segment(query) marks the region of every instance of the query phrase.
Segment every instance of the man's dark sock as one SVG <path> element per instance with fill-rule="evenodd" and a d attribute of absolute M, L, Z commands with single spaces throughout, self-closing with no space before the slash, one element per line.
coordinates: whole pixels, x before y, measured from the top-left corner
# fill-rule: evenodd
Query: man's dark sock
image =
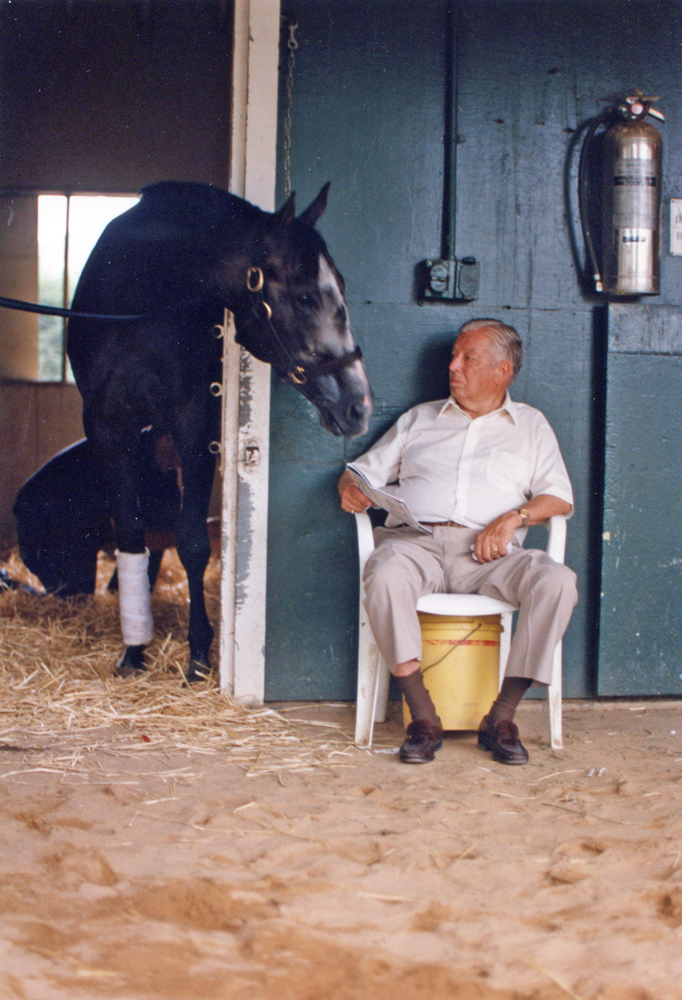
<path fill-rule="evenodd" d="M 425 687 L 421 670 L 417 670 L 405 676 L 396 676 L 396 681 L 407 703 L 413 721 L 424 720 L 436 725 L 440 723 L 435 707 L 428 691 Z"/>
<path fill-rule="evenodd" d="M 486 718 L 491 725 L 501 720 L 512 721 L 516 710 L 523 696 L 532 683 L 532 679 L 521 677 L 505 677 L 501 689 Z"/>

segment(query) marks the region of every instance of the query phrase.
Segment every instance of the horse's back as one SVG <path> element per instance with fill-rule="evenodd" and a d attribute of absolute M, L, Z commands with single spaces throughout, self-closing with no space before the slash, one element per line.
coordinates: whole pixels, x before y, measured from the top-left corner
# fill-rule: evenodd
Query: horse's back
<path fill-rule="evenodd" d="M 193 310 L 195 324 L 204 324 L 204 314 L 211 312 L 212 292 L 208 276 L 219 266 L 238 233 L 258 223 L 264 213 L 236 196 L 211 185 L 188 182 L 162 182 L 143 188 L 139 203 L 110 222 L 100 237 L 82 271 L 73 300 L 74 310 L 109 315 L 141 315 L 140 321 L 107 321 L 72 318 L 68 326 L 68 352 L 80 392 L 85 396 L 97 391 L 113 377 L 125 381 L 125 372 L 137 366 L 152 367 L 157 371 L 198 359 L 188 354 L 182 311 Z"/>
<path fill-rule="evenodd" d="M 261 214 L 259 209 L 233 194 L 213 185 L 196 182 L 162 181 L 143 187 L 140 192 L 140 202 L 129 211 L 139 210 L 149 214 L 158 213 L 165 217 L 180 219 L 190 217 L 200 222 L 204 222 L 216 217 L 237 216 L 244 214 Z"/>
<path fill-rule="evenodd" d="M 265 213 L 234 195 L 212 185 L 190 182 L 164 181 L 143 188 L 138 203 L 111 221 L 103 231 L 84 267 L 75 292 L 73 306 L 80 311 L 119 314 L 143 313 L 183 299 L 189 300 L 196 295 L 199 287 L 206 289 L 206 269 L 217 264 L 236 242 L 242 241 L 246 232 L 258 226 Z"/>
<path fill-rule="evenodd" d="M 102 267 L 104 251 L 111 259 L 112 252 L 126 255 L 142 248 L 149 255 L 163 253 L 170 246 L 182 247 L 185 262 L 195 255 L 214 252 L 259 223 L 265 214 L 258 208 L 230 193 L 213 185 L 190 182 L 163 181 L 142 188 L 139 203 L 111 221 L 103 232 L 85 268 L 84 273 L 93 267 Z"/>

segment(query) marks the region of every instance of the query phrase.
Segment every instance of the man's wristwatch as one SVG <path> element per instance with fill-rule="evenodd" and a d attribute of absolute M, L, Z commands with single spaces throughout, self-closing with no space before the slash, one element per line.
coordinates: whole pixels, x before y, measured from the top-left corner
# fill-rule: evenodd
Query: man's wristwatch
<path fill-rule="evenodd" d="M 521 527 L 525 527 L 527 524 L 530 516 L 529 511 L 524 507 L 515 509 L 522 519 L 522 523 Z"/>

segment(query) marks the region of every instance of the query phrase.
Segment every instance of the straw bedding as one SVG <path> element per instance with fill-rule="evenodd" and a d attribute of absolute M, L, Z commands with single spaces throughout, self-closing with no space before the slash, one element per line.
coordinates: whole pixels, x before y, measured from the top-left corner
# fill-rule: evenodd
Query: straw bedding
<path fill-rule="evenodd" d="M 177 750 L 201 754 L 225 754 L 249 775 L 305 769 L 323 764 L 350 741 L 332 724 L 314 728 L 315 722 L 295 721 L 267 707 L 249 710 L 220 691 L 217 678 L 188 687 L 184 680 L 187 661 L 187 586 L 175 549 L 166 551 L 153 597 L 155 638 L 147 653 L 148 670 L 143 677 L 121 680 L 111 673 L 122 650 L 116 595 L 105 590 L 116 563 L 104 554 L 99 557 L 97 592 L 91 597 L 69 601 L 12 589 L 0 594 L 0 749 L 53 754 L 57 768 L 73 766 L 80 775 L 88 772 L 88 752 L 102 749 L 115 755 Z M 217 633 L 220 563 L 213 557 L 206 574 L 207 607 Z M 2 565 L 14 579 L 39 587 L 14 552 Z"/>

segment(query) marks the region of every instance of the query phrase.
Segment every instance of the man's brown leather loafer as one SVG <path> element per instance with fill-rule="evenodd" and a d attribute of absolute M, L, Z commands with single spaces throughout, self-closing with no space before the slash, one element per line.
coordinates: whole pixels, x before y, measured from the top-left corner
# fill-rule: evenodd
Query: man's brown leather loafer
<path fill-rule="evenodd" d="M 524 764 L 528 762 L 529 758 L 528 752 L 521 742 L 518 728 L 514 722 L 507 720 L 500 720 L 492 725 L 484 718 L 479 728 L 478 737 L 478 747 L 483 750 L 492 751 L 493 759 L 498 762 L 508 764 Z"/>
<path fill-rule="evenodd" d="M 435 753 L 442 745 L 443 729 L 439 722 L 437 725 L 425 720 L 417 720 L 410 723 L 406 732 L 406 738 L 400 748 L 399 755 L 401 761 L 405 763 L 419 764 L 429 762 L 434 759 Z"/>

